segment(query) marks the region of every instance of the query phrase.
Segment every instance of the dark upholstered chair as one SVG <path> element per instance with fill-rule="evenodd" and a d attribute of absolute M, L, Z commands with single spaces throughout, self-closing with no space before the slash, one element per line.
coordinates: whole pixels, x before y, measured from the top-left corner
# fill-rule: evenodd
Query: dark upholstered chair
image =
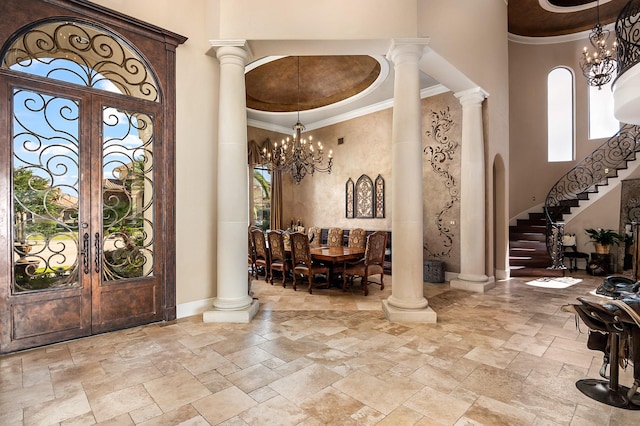
<path fill-rule="evenodd" d="M 293 282 L 294 291 L 297 289 L 297 279 L 298 275 L 305 275 L 308 277 L 309 289 L 309 293 L 312 293 L 313 283 L 313 277 L 318 274 L 325 274 L 328 278 L 329 266 L 319 264 L 312 261 L 310 251 L 308 236 L 304 233 L 296 232 L 291 234 L 290 233 L 292 262 Z"/>
<path fill-rule="evenodd" d="M 327 247 L 340 247 L 344 245 L 343 242 L 344 231 L 340 228 L 330 228 L 328 231 Z"/>
<path fill-rule="evenodd" d="M 270 263 L 270 282 L 273 286 L 273 271 L 277 270 L 282 273 L 283 281 L 282 280 L 283 287 L 286 287 L 286 280 L 288 272 L 290 269 L 290 263 L 287 258 L 284 243 L 284 235 L 282 231 L 278 230 L 271 230 L 267 232 L 267 236 L 269 245 Z"/>
<path fill-rule="evenodd" d="M 307 235 L 308 235 L 310 247 L 320 247 L 322 238 L 321 237 L 321 228 L 317 227 L 309 227 Z"/>
<path fill-rule="evenodd" d="M 368 236 L 366 244 L 365 255 L 361 261 L 354 263 L 346 263 L 342 272 L 343 278 L 343 288 L 345 290 L 348 278 L 361 277 L 361 286 L 363 287 L 364 295 L 368 295 L 368 286 L 369 282 L 368 278 L 373 275 L 380 274 L 380 284 L 382 291 L 384 288 L 384 262 L 387 234 L 386 232 L 376 231 Z M 373 281 L 371 283 L 379 284 Z"/>
<path fill-rule="evenodd" d="M 257 269 L 255 263 L 255 250 L 252 237 L 251 231 L 257 227 L 250 225 L 248 229 L 248 262 L 249 272 L 250 276 L 257 276 Z"/>
<path fill-rule="evenodd" d="M 269 253 L 266 245 L 265 236 L 262 230 L 258 228 L 255 228 L 251 230 L 252 241 L 254 246 L 255 255 L 256 275 L 257 278 L 259 274 L 259 268 L 263 268 L 265 272 L 265 280 L 269 279 L 270 260 Z"/>
<path fill-rule="evenodd" d="M 348 237 L 348 247 L 352 247 L 365 248 L 366 246 L 366 231 L 361 228 L 355 228 L 350 231 Z"/>

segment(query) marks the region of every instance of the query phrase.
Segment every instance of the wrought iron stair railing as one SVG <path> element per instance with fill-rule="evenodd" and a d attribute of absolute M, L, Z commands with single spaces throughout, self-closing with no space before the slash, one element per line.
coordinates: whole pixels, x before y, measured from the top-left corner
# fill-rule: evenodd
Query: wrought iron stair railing
<path fill-rule="evenodd" d="M 562 238 L 564 231 L 563 215 L 570 213 L 571 207 L 577 207 L 580 200 L 588 200 L 590 193 L 597 193 L 599 186 L 607 185 L 609 178 L 617 177 L 618 171 L 627 167 L 628 161 L 634 160 L 636 154 L 640 149 L 640 126 L 625 124 L 616 135 L 612 137 L 586 157 L 556 182 L 547 195 L 544 209 L 547 221 L 547 236 L 546 240 L 547 250 L 552 260 L 551 269 L 564 269 L 562 262 Z"/>
<path fill-rule="evenodd" d="M 640 61 L 640 0 L 630 0 L 622 9 L 615 23 L 615 31 L 618 42 L 617 50 L 618 78 L 626 71 L 635 65 Z"/>

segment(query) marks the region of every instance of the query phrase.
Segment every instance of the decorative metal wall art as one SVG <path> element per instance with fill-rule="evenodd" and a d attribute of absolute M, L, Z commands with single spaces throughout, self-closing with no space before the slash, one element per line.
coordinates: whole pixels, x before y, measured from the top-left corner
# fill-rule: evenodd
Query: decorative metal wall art
<path fill-rule="evenodd" d="M 355 184 L 351 178 L 348 179 L 345 186 L 345 214 L 346 218 L 385 218 L 384 184 L 384 180 L 381 175 L 378 175 L 374 182 L 368 175 L 364 174 L 358 178 Z"/>
<path fill-rule="evenodd" d="M 345 200 L 345 206 L 346 218 L 354 218 L 354 184 L 353 179 L 349 178 L 346 183 L 345 192 L 346 195 Z"/>
<path fill-rule="evenodd" d="M 355 214 L 357 218 L 373 218 L 374 216 L 373 212 L 374 200 L 373 182 L 367 175 L 363 174 L 358 179 L 356 182 L 355 193 Z"/>
<path fill-rule="evenodd" d="M 384 179 L 379 174 L 375 180 L 375 209 L 374 216 L 377 218 L 385 218 L 385 205 L 384 194 L 385 184 Z"/>
<path fill-rule="evenodd" d="M 445 219 L 446 214 L 450 212 L 454 205 L 459 202 L 459 191 L 455 179 L 449 172 L 449 163 L 453 160 L 459 144 L 450 138 L 448 134 L 454 124 L 450 112 L 449 107 L 439 112 L 435 111 L 431 111 L 431 129 L 425 132 L 427 136 L 433 138 L 435 144 L 426 146 L 423 150 L 430 164 L 433 171 L 438 176 L 449 193 L 450 198 L 436 215 L 436 225 L 440 236 L 443 249 L 439 250 L 432 250 L 427 242 L 424 245 L 424 249 L 428 256 L 437 258 L 449 255 L 453 246 L 453 232 Z"/>

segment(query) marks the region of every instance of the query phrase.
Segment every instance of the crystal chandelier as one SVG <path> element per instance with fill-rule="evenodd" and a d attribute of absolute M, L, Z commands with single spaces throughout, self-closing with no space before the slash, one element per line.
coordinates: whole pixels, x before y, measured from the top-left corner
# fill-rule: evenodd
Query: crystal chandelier
<path fill-rule="evenodd" d="M 614 40 L 612 49 L 607 48 L 607 41 L 610 31 L 602 27 L 599 18 L 599 2 L 596 3 L 597 23 L 593 28 L 589 36 L 589 40 L 592 46 L 595 50 L 590 52 L 585 45 L 582 54 L 580 64 L 583 74 L 587 79 L 589 86 L 597 86 L 599 89 L 611 81 L 617 70 L 616 52 L 617 46 L 617 40 Z"/>
<path fill-rule="evenodd" d="M 305 130 L 305 126 L 301 124 L 299 117 L 300 111 L 300 59 L 298 56 L 298 113 L 298 118 L 296 123 L 293 127 L 294 132 L 292 137 L 293 141 L 288 137 L 282 140 L 279 146 L 277 141 L 269 152 L 265 146 L 262 153 L 263 160 L 274 168 L 283 172 L 291 174 L 297 185 L 308 174 L 312 175 L 316 172 L 331 173 L 333 159 L 332 154 L 332 150 L 329 150 L 327 163 L 324 165 L 324 152 L 322 143 L 320 141 L 316 142 L 316 148 L 314 148 L 313 137 L 309 135 L 308 138 L 303 138 L 301 133 Z"/>

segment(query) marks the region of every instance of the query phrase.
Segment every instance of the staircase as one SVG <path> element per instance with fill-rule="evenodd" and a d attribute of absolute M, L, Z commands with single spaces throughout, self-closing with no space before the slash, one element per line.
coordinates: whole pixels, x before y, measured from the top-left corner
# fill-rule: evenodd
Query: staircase
<path fill-rule="evenodd" d="M 559 243 L 546 236 L 553 234 L 552 229 L 562 222 L 565 215 L 570 215 L 572 208 L 579 206 L 590 199 L 590 195 L 598 193 L 601 187 L 609 185 L 609 179 L 617 178 L 620 170 L 628 169 L 628 162 L 636 160 L 636 152 L 640 151 L 640 126 L 624 124 L 619 132 L 574 167 L 554 185 L 547 196 L 544 211 L 529 213 L 528 219 L 518 219 L 515 226 L 509 226 L 509 236 L 510 246 L 509 250 L 510 276 L 564 276 L 564 268 L 551 268 L 554 263 L 552 248 Z"/>

